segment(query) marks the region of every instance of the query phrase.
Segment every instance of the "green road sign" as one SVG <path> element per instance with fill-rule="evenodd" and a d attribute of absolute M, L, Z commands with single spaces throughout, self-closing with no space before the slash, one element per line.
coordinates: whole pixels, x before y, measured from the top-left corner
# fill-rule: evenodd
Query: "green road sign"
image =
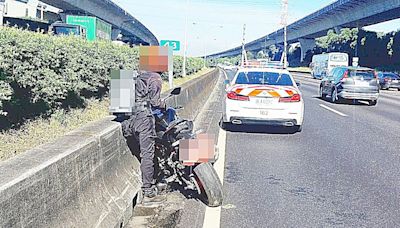
<path fill-rule="evenodd" d="M 161 40 L 160 42 L 160 46 L 168 46 L 173 47 L 171 48 L 175 51 L 179 51 L 180 49 L 180 41 L 168 40 Z"/>

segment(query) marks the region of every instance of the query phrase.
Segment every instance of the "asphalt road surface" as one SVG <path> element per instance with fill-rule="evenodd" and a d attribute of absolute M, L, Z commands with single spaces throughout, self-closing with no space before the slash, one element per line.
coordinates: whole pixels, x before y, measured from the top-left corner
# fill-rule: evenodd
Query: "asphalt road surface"
<path fill-rule="evenodd" d="M 225 199 L 221 215 L 221 227 L 400 227 L 400 91 L 383 91 L 377 106 L 372 107 L 362 103 L 356 104 L 334 104 L 317 98 L 319 81 L 313 79 L 308 75 L 294 73 L 296 80 L 301 82 L 301 89 L 305 103 L 305 119 L 303 132 L 292 134 L 273 129 L 250 127 L 240 127 L 227 132 L 224 184 Z"/>

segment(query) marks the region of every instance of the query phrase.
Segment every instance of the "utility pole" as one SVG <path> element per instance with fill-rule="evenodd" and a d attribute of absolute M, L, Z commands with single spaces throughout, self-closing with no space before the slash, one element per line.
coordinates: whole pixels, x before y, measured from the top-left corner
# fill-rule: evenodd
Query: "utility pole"
<path fill-rule="evenodd" d="M 248 61 L 247 57 L 247 54 L 245 48 L 245 38 L 246 24 L 244 24 L 243 27 L 243 35 L 242 46 L 242 50 L 241 65 L 244 66 L 246 62 L 246 65 Z"/>
<path fill-rule="evenodd" d="M 287 45 L 288 47 L 287 38 L 287 30 L 288 12 L 288 0 L 282 0 L 282 11 L 281 22 L 284 28 L 284 47 L 282 59 L 284 68 L 287 68 L 288 64 L 287 53 Z"/>
<path fill-rule="evenodd" d="M 184 51 L 182 71 L 182 77 L 185 77 L 186 75 L 186 67 L 187 49 L 187 44 L 188 22 L 188 16 L 189 4 L 189 0 L 186 0 L 186 4 L 185 21 L 185 26 L 184 43 Z"/>
<path fill-rule="evenodd" d="M 203 41 L 204 53 L 204 64 L 203 68 L 206 68 L 207 57 L 206 50 L 206 46 L 205 41 Z"/>

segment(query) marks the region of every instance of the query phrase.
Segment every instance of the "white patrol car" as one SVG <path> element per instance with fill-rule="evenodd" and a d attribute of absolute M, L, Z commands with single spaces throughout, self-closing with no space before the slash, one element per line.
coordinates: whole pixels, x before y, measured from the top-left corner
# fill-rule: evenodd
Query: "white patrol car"
<path fill-rule="evenodd" d="M 303 122 L 304 110 L 304 101 L 298 87 L 291 74 L 286 69 L 268 68 L 257 67 L 259 68 L 240 68 L 237 72 L 232 81 L 227 85 L 225 101 L 225 108 L 222 121 L 222 124 L 231 123 L 236 125 L 247 124 L 254 124 L 275 126 L 296 127 L 296 131 L 301 131 Z"/>

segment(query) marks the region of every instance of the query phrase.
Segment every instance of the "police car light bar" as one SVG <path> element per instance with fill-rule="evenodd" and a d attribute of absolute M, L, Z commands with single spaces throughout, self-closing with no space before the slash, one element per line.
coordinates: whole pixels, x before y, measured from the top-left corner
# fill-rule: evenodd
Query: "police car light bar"
<path fill-rule="evenodd" d="M 245 68 L 269 68 L 284 69 L 284 65 L 279 61 L 275 61 L 257 60 L 250 60 L 243 64 L 244 69 Z"/>

